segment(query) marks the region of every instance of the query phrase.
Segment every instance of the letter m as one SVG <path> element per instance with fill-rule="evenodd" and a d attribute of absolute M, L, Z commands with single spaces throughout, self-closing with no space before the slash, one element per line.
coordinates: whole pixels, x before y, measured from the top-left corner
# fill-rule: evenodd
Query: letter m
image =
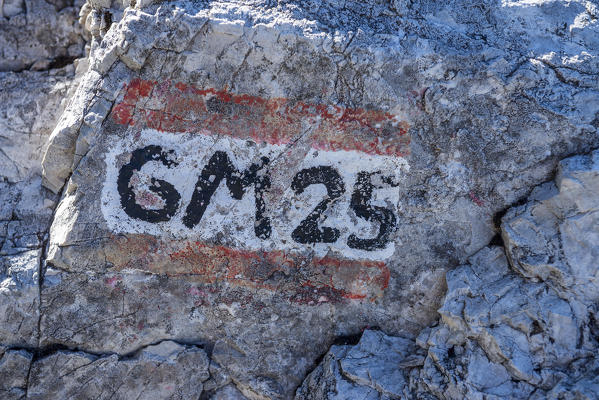
<path fill-rule="evenodd" d="M 261 157 L 261 164 L 252 164 L 246 171 L 238 171 L 231 162 L 226 152 L 216 151 L 211 157 L 199 176 L 190 202 L 183 218 L 183 223 L 190 229 L 194 227 L 200 222 L 213 195 L 223 178 L 232 197 L 237 200 L 241 200 L 245 193 L 246 188 L 253 184 L 256 208 L 254 230 L 257 237 L 265 239 L 271 236 L 270 220 L 265 214 L 264 192 L 270 188 L 270 178 L 260 171 L 270 160 L 265 157 Z"/>

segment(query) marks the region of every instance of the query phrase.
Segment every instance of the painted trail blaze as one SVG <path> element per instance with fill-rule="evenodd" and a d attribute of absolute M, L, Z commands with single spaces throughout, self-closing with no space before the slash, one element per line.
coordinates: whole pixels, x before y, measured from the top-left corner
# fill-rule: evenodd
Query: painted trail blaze
<path fill-rule="evenodd" d="M 117 252 L 136 255 L 116 265 L 122 268 L 138 268 L 167 275 L 190 276 L 208 284 L 218 282 L 282 293 L 291 301 L 308 304 L 346 299 L 374 299 L 381 296 L 389 281 L 389 270 L 384 262 L 394 253 L 393 234 L 400 221 L 397 208 L 401 175 L 409 168 L 405 158 L 409 151 L 408 125 L 387 112 L 294 102 L 283 98 L 267 99 L 212 89 L 201 89 L 179 83 L 135 80 L 126 86 L 122 102 L 113 107 L 112 120 L 127 130 L 108 145 L 106 179 L 102 193 L 102 211 L 111 230 L 116 233 L 127 233 L 127 240 L 116 247 Z"/>
<path fill-rule="evenodd" d="M 400 157 L 409 154 L 408 124 L 383 111 L 344 108 L 337 106 L 292 102 L 283 98 L 265 99 L 255 96 L 234 94 L 224 91 L 212 89 L 198 89 L 193 86 L 180 83 L 147 81 L 136 79 L 126 86 L 124 99 L 113 109 L 113 120 L 120 124 L 138 125 L 164 132 L 195 132 L 208 129 L 212 135 L 224 135 L 242 139 L 250 139 L 257 143 L 265 142 L 276 145 L 290 143 L 305 130 L 305 122 L 318 123 L 318 129 L 312 134 L 311 144 L 314 149 L 334 151 L 343 150 Z"/>

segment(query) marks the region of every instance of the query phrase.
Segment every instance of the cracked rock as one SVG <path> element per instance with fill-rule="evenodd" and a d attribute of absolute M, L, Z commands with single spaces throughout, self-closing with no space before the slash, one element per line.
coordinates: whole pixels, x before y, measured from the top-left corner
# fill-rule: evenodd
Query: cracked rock
<path fill-rule="evenodd" d="M 389 337 L 378 331 L 375 337 L 384 339 L 388 346 L 380 346 L 380 339 L 372 344 L 373 333 L 366 331 L 357 346 L 333 346 L 323 360 L 307 378 L 296 394 L 298 398 L 353 398 L 354 391 L 365 398 L 378 398 L 382 395 L 411 398 L 470 399 L 490 398 L 553 399 L 596 399 L 598 394 L 597 368 L 599 361 L 597 354 L 598 347 L 596 294 L 598 289 L 596 260 L 589 260 L 599 244 L 595 241 L 599 224 L 571 222 L 593 217 L 599 192 L 596 151 L 589 154 L 571 157 L 560 161 L 556 180 L 536 187 L 525 204 L 508 210 L 503 218 L 502 231 L 507 247 L 486 247 L 471 257 L 468 263 L 446 273 L 447 292 L 443 305 L 439 310 L 441 317 L 438 325 L 423 330 L 414 343 L 405 339 Z M 406 353 L 418 362 L 408 375 L 399 375 L 398 363 L 385 361 L 401 358 L 397 355 Z M 382 375 L 398 387 L 384 391 L 384 386 L 376 383 Z M 423 363 L 417 353 L 422 351 L 427 353 Z M 578 240 L 564 240 L 565 232 Z"/>
<path fill-rule="evenodd" d="M 509 271 L 494 249 L 482 250 L 491 261 L 479 262 L 474 258 L 496 235 L 493 217 L 551 177 L 559 159 L 597 147 L 597 24 L 592 5 L 582 1 L 476 3 L 458 0 L 447 2 L 252 2 L 137 2 L 105 19 L 122 5 L 108 1 L 90 1 L 80 13 L 93 37 L 87 67 L 77 89 L 49 139 L 43 162 L 43 185 L 61 196 L 51 228 L 41 296 L 40 343 L 121 355 L 163 339 L 205 344 L 214 350 L 211 355 L 243 395 L 252 398 L 290 398 L 312 366 L 340 335 L 353 335 L 373 326 L 394 337 L 413 338 L 437 320 L 439 306 L 446 329 L 458 330 L 477 356 L 461 362 L 462 373 L 438 362 L 451 386 L 446 393 L 514 393 L 522 396 L 551 387 L 572 362 L 585 357 L 592 346 L 584 332 L 584 307 L 546 282 L 529 282 Z M 373 355 L 374 363 L 394 363 L 403 367 L 397 376 L 344 358 L 341 375 L 375 396 L 402 396 L 421 387 L 411 381 L 422 365 L 433 377 L 433 345 L 425 354 Z M 486 364 L 496 372 L 496 381 L 474 372 Z M 445 393 L 438 383 L 426 393 Z M 587 229 L 594 219 L 575 221 Z M 472 299 L 458 299 L 462 292 L 472 294 Z"/>
<path fill-rule="evenodd" d="M 0 0 L 0 217 L 0 329 L 2 398 L 128 398 L 369 399 L 593 398 L 597 391 L 599 321 L 597 271 L 598 153 L 585 154 L 599 147 L 599 8 L 591 1 L 288 1 L 87 0 Z M 337 345 L 337 339 L 362 334 L 357 345 Z M 496 222 L 506 209 L 498 245 Z"/>
<path fill-rule="evenodd" d="M 501 247 L 485 248 L 471 259 L 471 263 L 448 273 L 448 294 L 440 312 L 442 317 L 440 325 L 421 334 L 419 341 L 428 352 L 420 377 L 413 381 L 423 390 L 441 398 L 477 398 L 486 394 L 502 398 L 544 398 L 550 394 L 555 397 L 567 392 L 571 377 L 592 374 L 597 340 L 586 333 L 588 320 L 576 314 L 577 301 L 560 298 L 557 292 L 546 284 L 528 281 L 510 270 Z"/>
<path fill-rule="evenodd" d="M 358 344 L 354 346 L 346 345 L 342 346 L 333 345 L 321 363 L 306 379 L 296 394 L 296 399 L 346 399 L 355 398 L 376 399 L 405 398 L 411 395 L 408 384 L 409 378 L 409 368 L 402 368 L 400 364 L 410 356 L 416 356 L 416 347 L 413 340 L 389 336 L 379 331 L 365 330 Z"/>
<path fill-rule="evenodd" d="M 599 300 L 599 271 L 596 266 L 599 255 L 599 195 L 599 150 L 590 154 L 572 157 L 560 162 L 555 181 L 541 186 L 534 190 L 527 204 L 510 210 L 502 220 L 503 235 L 508 255 L 516 270 L 525 277 L 538 281 L 546 282 L 565 296 L 572 296 L 587 304 Z"/>
<path fill-rule="evenodd" d="M 407 382 L 403 370 L 399 368 L 400 363 L 410 355 L 413 355 L 415 348 L 412 340 L 386 336 L 382 332 L 366 330 L 359 343 L 350 350 L 340 362 L 341 374 L 360 385 L 369 386 L 386 395 L 400 396 L 403 392 Z"/>
<path fill-rule="evenodd" d="M 233 384 L 229 384 L 217 390 L 210 396 L 210 400 L 248 400 Z"/>
<path fill-rule="evenodd" d="M 41 159 L 49 137 L 68 101 L 69 90 L 72 86 L 74 71 L 73 65 L 64 68 L 46 72 L 37 72 L 25 71 L 20 73 L 0 72 L 0 99 L 4 105 L 0 111 L 0 127 L 1 131 L 0 142 L 0 182 L 16 183 L 41 174 Z"/>
<path fill-rule="evenodd" d="M 0 276 L 2 280 L 0 284 L 0 317 L 2 321 L 0 328 L 0 341 L 4 344 L 16 346 L 38 346 L 39 294 L 38 278 L 41 250 L 29 250 L 16 255 L 0 256 Z"/>
<path fill-rule="evenodd" d="M 0 348 L 0 395 L 3 399 L 10 400 L 18 400 L 25 399 L 27 391 L 27 386 L 30 367 L 32 360 L 32 354 L 24 350 L 20 350 Z"/>
<path fill-rule="evenodd" d="M 159 344 L 145 347 L 132 356 L 120 358 L 116 355 L 106 356 L 97 356 L 80 352 L 59 351 L 34 362 L 32 366 L 27 399 L 45 399 L 50 398 L 63 399 L 133 399 L 137 398 L 152 399 L 181 399 L 198 398 L 202 392 L 202 383 L 209 378 L 207 356 L 201 348 L 181 345 L 171 341 L 164 341 Z"/>
<path fill-rule="evenodd" d="M 0 73 L 0 99 L 4 105 L 0 114 L 0 208 L 0 320 L 0 343 L 9 346 L 37 347 L 39 337 L 38 327 L 39 317 L 39 289 L 40 267 L 44 258 L 43 247 L 48 237 L 48 229 L 58 198 L 41 186 L 41 164 L 42 152 L 50 133 L 65 105 L 73 80 L 73 66 L 49 73 L 39 72 Z"/>
<path fill-rule="evenodd" d="M 61 67 L 84 55 L 85 40 L 83 36 L 83 32 L 77 21 L 78 8 L 82 4 L 77 0 L 56 0 L 52 1 L 38 0 L 5 0 L 0 3 L 0 67 L 0 71 L 20 71 L 30 69 L 37 71 L 46 70 Z"/>

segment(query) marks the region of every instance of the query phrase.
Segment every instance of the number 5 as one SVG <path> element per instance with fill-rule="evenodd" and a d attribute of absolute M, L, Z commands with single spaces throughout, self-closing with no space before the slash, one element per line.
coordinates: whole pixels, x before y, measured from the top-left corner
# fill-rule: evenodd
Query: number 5
<path fill-rule="evenodd" d="M 390 186 L 399 186 L 393 182 L 391 177 L 382 176 L 380 171 L 371 173 L 363 171 L 358 173 L 356 180 L 355 189 L 351 197 L 350 206 L 357 216 L 368 221 L 377 221 L 380 225 L 378 234 L 375 238 L 367 239 L 358 238 L 355 234 L 351 234 L 348 239 L 347 243 L 350 248 L 358 249 L 368 251 L 384 248 L 389 241 L 391 234 L 396 230 L 396 218 L 392 210 L 378 206 L 374 206 L 370 205 L 373 189 L 382 189 L 384 183 Z M 373 176 L 380 176 L 380 184 L 375 185 L 372 181 Z"/>

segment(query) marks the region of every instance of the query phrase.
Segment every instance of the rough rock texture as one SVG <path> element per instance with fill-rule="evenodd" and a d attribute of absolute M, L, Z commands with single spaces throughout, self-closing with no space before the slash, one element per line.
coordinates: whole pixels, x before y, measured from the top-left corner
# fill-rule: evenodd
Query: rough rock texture
<path fill-rule="evenodd" d="M 73 58 L 83 55 L 84 41 L 81 30 L 75 19 L 78 9 L 71 3 L 36 1 L 0 1 L 0 71 L 41 70 L 45 71 L 0 72 L 0 101 L 3 105 L 0 114 L 0 316 L 0 341 L 1 345 L 37 347 L 39 337 L 39 289 L 40 271 L 50 224 L 59 197 L 41 187 L 41 160 L 50 135 L 66 105 L 70 94 L 75 89 Z M 66 60 L 70 64 L 63 68 Z"/>
<path fill-rule="evenodd" d="M 423 351 L 418 351 L 413 340 L 389 336 L 379 331 L 365 330 L 358 344 L 354 346 L 348 345 L 334 345 L 325 356 L 322 362 L 315 370 L 311 372 L 297 392 L 297 399 L 382 399 L 392 397 L 409 398 L 411 394 L 408 388 L 409 374 L 409 368 L 421 365 L 424 358 Z"/>
<path fill-rule="evenodd" d="M 599 256 L 599 195 L 599 152 L 588 155 L 573 157 L 560 163 L 555 181 L 539 187 L 534 190 L 528 203 L 524 206 L 511 209 L 503 219 L 503 236 L 512 265 L 522 275 L 532 280 L 545 282 L 559 292 L 562 297 L 572 297 L 586 304 L 591 304 L 599 301 L 599 271 L 597 267 Z"/>
<path fill-rule="evenodd" d="M 234 2 L 141 4 L 125 9 L 123 16 L 104 33 L 96 32 L 87 73 L 53 133 L 44 160 L 44 185 L 57 192 L 67 184 L 51 229 L 47 271 L 42 292 L 41 345 L 59 344 L 95 352 L 126 353 L 164 338 L 213 344 L 213 357 L 228 373 L 246 396 L 289 397 L 317 357 L 325 351 L 337 335 L 354 334 L 369 326 L 379 326 L 387 333 L 413 335 L 435 320 L 444 288 L 444 273 L 484 247 L 494 235 L 493 216 L 551 176 L 559 158 L 597 146 L 597 39 L 596 6 L 586 2 L 482 3 L 448 2 L 338 5 L 328 1 L 318 6 L 300 3 L 242 5 Z M 352 264 L 356 275 L 318 271 L 326 257 L 357 257 L 334 246 L 293 246 L 291 264 L 281 264 L 281 253 L 235 253 L 257 240 L 238 233 L 254 221 L 235 223 L 235 200 L 211 212 L 205 220 L 226 221 L 204 231 L 182 231 L 174 221 L 153 225 L 128 218 L 113 199 L 116 177 L 136 145 L 166 145 L 180 157 L 163 165 L 186 163 L 196 150 L 207 151 L 190 132 L 219 132 L 217 149 L 226 149 L 227 137 L 254 138 L 283 126 L 268 107 L 275 98 L 277 110 L 289 116 L 285 161 L 269 168 L 273 196 L 267 198 L 274 222 L 285 217 L 288 203 L 305 200 L 284 195 L 310 148 L 335 135 L 336 120 L 325 113 L 316 120 L 291 114 L 296 104 L 335 105 L 353 113 L 366 109 L 365 120 L 380 111 L 401 125 L 371 126 L 379 141 L 404 166 L 395 168 L 397 193 L 386 202 L 396 209 L 398 223 L 377 277 L 367 264 Z M 160 171 L 184 197 L 172 203 L 180 219 L 190 195 L 186 188 L 201 170 L 189 170 L 183 179 L 173 176 L 189 166 Z M 254 150 L 232 148 L 227 157 L 260 160 Z M 345 148 L 352 135 L 364 135 L 349 122 L 340 145 Z M 151 202 L 142 207 L 161 207 L 152 193 L 136 191 Z M 260 251 L 287 247 L 260 241 Z M 89 4 L 99 12 L 114 6 Z M 258 119 L 262 132 L 251 131 Z M 228 119 L 229 112 L 245 123 Z M 204 165 L 211 154 L 200 154 Z"/>
<path fill-rule="evenodd" d="M 9 400 L 24 399 L 26 394 L 28 379 L 32 358 L 32 354 L 24 350 L 12 350 L 1 347 L 0 352 L 1 356 L 0 361 L 0 394 L 3 399 Z"/>
<path fill-rule="evenodd" d="M 597 285 L 599 154 L 588 152 L 599 146 L 599 7 L 591 1 L 335 1 L 299 2 L 177 1 L 169 2 L 92 0 L 82 5 L 77 25 L 77 3 L 0 1 L 0 69 L 22 72 L 0 72 L 0 174 L 0 369 L 2 398 L 337 398 L 596 398 L 599 386 Z M 84 54 L 84 39 L 89 39 L 88 57 L 73 66 L 56 68 Z M 361 334 L 358 344 L 333 344 Z"/>
<path fill-rule="evenodd" d="M 41 160 L 45 145 L 58 117 L 65 107 L 69 89 L 72 85 L 74 69 L 72 65 L 64 69 L 42 72 L 0 73 L 0 100 L 4 105 L 0 114 L 0 298 L 0 343 L 4 345 L 38 346 L 39 300 L 39 271 L 44 252 L 43 247 L 48 238 L 48 230 L 58 198 L 41 186 Z"/>
<path fill-rule="evenodd" d="M 35 362 L 32 367 L 27 396 L 28 399 L 137 399 L 183 399 L 198 398 L 202 392 L 202 383 L 209 378 L 208 368 L 209 362 L 204 350 L 194 347 L 186 347 L 170 341 L 164 341 L 157 345 L 149 346 L 132 357 L 120 358 L 116 355 L 99 357 L 77 352 L 58 352 Z"/>
<path fill-rule="evenodd" d="M 447 273 L 448 290 L 443 306 L 438 310 L 441 315 L 440 325 L 423 330 L 414 342 L 387 336 L 380 332 L 366 331 L 357 346 L 333 346 L 321 364 L 310 374 L 297 393 L 297 398 L 378 398 L 382 396 L 454 399 L 503 398 L 540 399 L 596 399 L 599 395 L 599 359 L 596 354 L 599 344 L 596 292 L 599 287 L 594 277 L 597 272 L 597 260 L 587 261 L 586 255 L 599 247 L 596 224 L 574 223 L 591 217 L 599 194 L 598 152 L 569 158 L 560 163 L 555 181 L 536 187 L 526 204 L 510 209 L 503 218 L 502 232 L 511 262 L 509 266 L 503 247 L 487 247 L 475 254 L 466 264 Z M 416 344 L 420 350 L 411 350 L 405 361 L 398 361 Z M 552 256 L 555 264 L 541 264 L 537 260 L 548 260 Z M 363 369 L 356 373 L 350 370 L 357 362 Z M 382 383 L 389 381 L 398 385 L 391 390 Z M 560 233 L 579 240 L 564 240 Z M 425 359 L 419 354 L 426 351 Z"/>
<path fill-rule="evenodd" d="M 19 71 L 27 69 L 38 70 L 52 69 L 72 63 L 73 59 L 83 56 L 85 43 L 84 33 L 77 21 L 77 15 L 82 2 L 71 0 L 3 0 L 0 4 L 0 71 Z"/>

